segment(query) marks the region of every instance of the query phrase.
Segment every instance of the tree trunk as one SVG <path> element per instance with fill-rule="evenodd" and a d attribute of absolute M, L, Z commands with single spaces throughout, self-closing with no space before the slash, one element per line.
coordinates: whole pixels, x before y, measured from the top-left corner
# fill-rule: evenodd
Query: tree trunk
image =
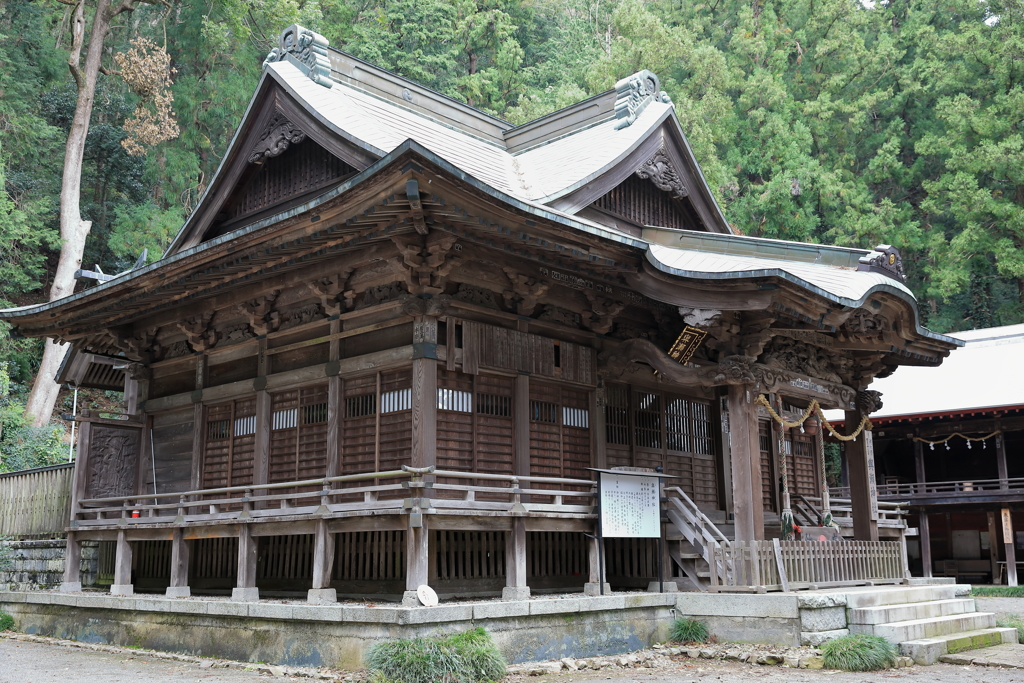
<path fill-rule="evenodd" d="M 112 16 L 109 0 L 97 0 L 84 68 L 79 68 L 79 57 L 84 35 L 84 1 L 76 8 L 75 25 L 75 45 L 72 50 L 69 65 L 78 89 L 76 108 L 67 141 L 60 198 L 60 230 L 62 241 L 60 257 L 48 300 L 53 301 L 71 295 L 75 285 L 74 274 L 81 266 L 85 243 L 91 227 L 91 222 L 82 220 L 80 206 L 82 166 L 104 43 Z M 26 405 L 26 411 L 32 418 L 33 426 L 43 426 L 50 421 L 60 386 L 54 381 L 64 354 L 64 346 L 47 338 L 40 368 Z"/>

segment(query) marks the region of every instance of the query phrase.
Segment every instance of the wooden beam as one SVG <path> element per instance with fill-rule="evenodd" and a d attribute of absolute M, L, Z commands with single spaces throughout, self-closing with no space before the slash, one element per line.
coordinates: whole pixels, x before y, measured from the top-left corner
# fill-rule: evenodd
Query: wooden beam
<path fill-rule="evenodd" d="M 932 578 L 933 572 L 933 565 L 931 549 L 931 543 L 929 519 L 927 511 L 922 510 L 919 517 L 919 535 L 922 563 L 922 573 L 924 578 Z"/>
<path fill-rule="evenodd" d="M 78 532 L 70 531 L 67 535 L 66 545 L 65 564 L 63 579 L 60 589 L 61 593 L 72 592 L 77 592 L 82 590 L 80 577 L 81 563 L 81 541 Z"/>
<path fill-rule="evenodd" d="M 521 600 L 530 598 L 530 589 L 527 583 L 527 566 L 526 529 L 525 518 L 518 517 L 513 520 L 511 531 L 505 533 L 506 545 L 506 584 L 501 597 L 505 600 Z"/>
<path fill-rule="evenodd" d="M 127 539 L 125 530 L 118 531 L 113 582 L 110 589 L 112 595 L 128 596 L 133 595 L 132 574 L 132 543 Z"/>
<path fill-rule="evenodd" d="M 845 442 L 845 448 L 849 470 L 852 512 L 855 538 L 861 541 L 878 541 L 878 514 L 872 432 L 866 430 L 854 441 Z M 859 410 L 845 411 L 845 424 L 849 426 L 848 430 L 852 430 L 861 422 L 862 414 Z"/>
<path fill-rule="evenodd" d="M 232 601 L 251 602 L 259 600 L 259 590 L 255 585 L 258 554 L 257 549 L 258 539 L 251 532 L 250 525 L 244 524 L 238 526 L 237 584 L 232 593 Z"/>
<path fill-rule="evenodd" d="M 166 591 L 166 596 L 173 598 L 184 598 L 190 596 L 189 578 L 188 574 L 190 550 L 190 542 L 184 538 L 183 528 L 174 528 L 171 544 L 170 584 Z"/>
<path fill-rule="evenodd" d="M 923 450 L 923 443 L 918 441 L 914 441 L 914 452 L 916 479 L 918 486 L 915 488 L 920 495 L 926 493 L 926 474 Z"/>
<path fill-rule="evenodd" d="M 1018 586 L 1018 581 L 1015 554 L 1015 537 L 1010 508 L 1003 508 L 1001 512 L 1003 536 L 1005 552 L 1007 583 L 1008 586 Z"/>
<path fill-rule="evenodd" d="M 1008 489 L 1008 473 L 1005 444 L 1005 434 L 997 434 L 995 438 L 995 443 L 998 477 L 1000 481 L 1000 489 L 1004 490 Z"/>
<path fill-rule="evenodd" d="M 316 524 L 314 536 L 314 546 L 312 587 L 308 594 L 307 601 L 314 604 L 332 603 L 337 601 L 336 591 L 330 587 L 332 576 L 335 553 L 335 536 L 330 533 L 326 520 L 320 519 Z"/>

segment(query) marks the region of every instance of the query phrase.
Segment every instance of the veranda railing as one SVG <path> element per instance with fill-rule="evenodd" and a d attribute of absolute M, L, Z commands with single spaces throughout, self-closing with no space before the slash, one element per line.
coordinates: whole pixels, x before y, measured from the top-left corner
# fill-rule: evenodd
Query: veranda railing
<path fill-rule="evenodd" d="M 781 541 L 776 539 L 769 541 L 736 542 L 711 548 L 718 566 L 729 567 L 730 571 L 721 576 L 711 571 L 711 591 L 724 592 L 764 592 L 860 585 L 904 583 L 906 570 L 901 542 L 871 541 L 823 542 L 819 541 Z"/>

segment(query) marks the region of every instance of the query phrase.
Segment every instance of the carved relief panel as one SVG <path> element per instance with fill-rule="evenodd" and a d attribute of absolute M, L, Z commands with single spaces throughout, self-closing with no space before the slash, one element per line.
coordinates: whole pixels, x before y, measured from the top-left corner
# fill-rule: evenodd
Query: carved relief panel
<path fill-rule="evenodd" d="M 92 422 L 90 426 L 89 443 L 89 450 L 86 461 L 86 477 L 85 498 L 100 498 L 126 496 L 134 493 L 141 430 L 136 427 L 122 427 Z"/>

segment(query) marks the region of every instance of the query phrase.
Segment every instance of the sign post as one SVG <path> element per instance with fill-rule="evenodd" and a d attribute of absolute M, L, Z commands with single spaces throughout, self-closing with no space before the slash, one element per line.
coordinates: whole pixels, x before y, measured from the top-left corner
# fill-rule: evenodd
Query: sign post
<path fill-rule="evenodd" d="M 658 538 L 658 548 L 659 587 L 663 591 L 662 533 L 661 528 L 661 479 L 667 475 L 661 473 L 629 470 L 608 470 L 589 468 L 598 473 L 598 538 L 600 558 L 600 573 L 601 591 L 603 595 L 605 582 L 604 553 L 604 538 Z"/>

